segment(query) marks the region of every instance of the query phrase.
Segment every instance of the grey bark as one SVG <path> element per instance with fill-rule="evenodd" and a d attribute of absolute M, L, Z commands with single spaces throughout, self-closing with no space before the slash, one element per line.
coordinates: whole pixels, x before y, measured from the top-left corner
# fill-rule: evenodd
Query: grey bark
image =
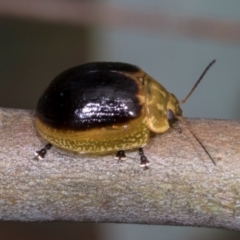
<path fill-rule="evenodd" d="M 139 165 L 139 156 L 136 150 L 127 152 L 127 160 L 120 163 L 113 159 L 113 154 L 98 156 L 83 155 L 70 153 L 53 147 L 42 161 L 34 161 L 34 152 L 43 147 L 46 143 L 37 133 L 33 123 L 34 111 L 1 108 L 0 114 L 0 220 L 36 221 L 41 220 L 63 220 L 154 224 L 183 225 L 220 228 L 240 230 L 240 122 L 234 121 L 206 119 L 186 119 L 190 127 L 206 148 L 217 163 L 216 167 L 183 124 L 181 134 L 172 129 L 166 133 L 152 137 L 145 148 L 145 153 L 151 162 L 149 170 L 143 170 Z"/>

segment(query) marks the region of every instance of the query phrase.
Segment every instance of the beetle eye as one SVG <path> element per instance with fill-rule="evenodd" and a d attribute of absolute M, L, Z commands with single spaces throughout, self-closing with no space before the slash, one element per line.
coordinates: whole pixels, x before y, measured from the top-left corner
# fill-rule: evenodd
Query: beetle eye
<path fill-rule="evenodd" d="M 168 109 L 167 112 L 167 116 L 169 123 L 172 123 L 176 120 L 174 112 L 172 110 Z"/>

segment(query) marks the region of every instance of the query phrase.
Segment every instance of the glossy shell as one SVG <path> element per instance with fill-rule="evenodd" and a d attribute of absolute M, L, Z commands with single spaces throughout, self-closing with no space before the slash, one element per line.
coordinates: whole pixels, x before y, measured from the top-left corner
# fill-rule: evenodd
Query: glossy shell
<path fill-rule="evenodd" d="M 115 151 L 143 147 L 147 142 L 150 131 L 157 133 L 162 133 L 169 129 L 169 120 L 167 114 L 167 110 L 171 110 L 175 116 L 181 115 L 182 113 L 177 99 L 156 81 L 138 67 L 125 63 L 97 62 L 82 65 L 66 70 L 55 78 L 40 98 L 37 107 L 35 119 L 35 125 L 41 136 L 54 145 L 67 150 L 86 153 L 93 153 Z"/>

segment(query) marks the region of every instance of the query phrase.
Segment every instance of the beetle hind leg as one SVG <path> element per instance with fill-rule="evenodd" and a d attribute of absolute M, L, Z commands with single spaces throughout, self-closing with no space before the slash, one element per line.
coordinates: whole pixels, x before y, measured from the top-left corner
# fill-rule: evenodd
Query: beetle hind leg
<path fill-rule="evenodd" d="M 150 164 L 149 160 L 147 158 L 144 153 L 143 149 L 141 148 L 139 148 L 140 162 L 140 166 L 144 168 L 147 168 Z"/>
<path fill-rule="evenodd" d="M 117 152 L 114 158 L 119 161 L 123 160 L 127 160 L 126 159 L 125 151 L 124 150 L 121 150 L 117 151 Z"/>
<path fill-rule="evenodd" d="M 53 145 L 49 143 L 45 145 L 45 147 L 40 150 L 35 152 L 35 159 L 40 160 L 42 160 L 45 156 L 47 152 L 47 150 L 49 150 L 52 146 Z"/>

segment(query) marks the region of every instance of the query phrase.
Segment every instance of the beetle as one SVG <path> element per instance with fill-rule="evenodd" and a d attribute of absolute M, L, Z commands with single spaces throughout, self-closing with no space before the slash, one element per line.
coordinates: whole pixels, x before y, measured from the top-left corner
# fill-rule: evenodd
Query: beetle
<path fill-rule="evenodd" d="M 134 149 L 138 148 L 140 157 L 140 166 L 147 167 L 150 163 L 143 151 L 143 147 L 147 144 L 150 132 L 157 133 L 163 133 L 167 131 L 176 120 L 181 120 L 182 114 L 180 104 L 186 102 L 205 74 L 215 61 L 214 59 L 204 71 L 192 89 L 184 100 L 180 101 L 171 93 L 170 93 L 159 83 L 140 68 L 131 64 L 118 62 L 94 62 L 85 64 L 71 68 L 63 72 L 55 78 L 53 80 L 40 98 L 37 105 L 35 117 L 35 125 L 37 130 L 42 137 L 49 142 L 44 148 L 36 152 L 36 157 L 40 159 L 44 157 L 47 151 L 53 145 L 69 151 L 81 153 L 101 153 L 116 152 L 116 159 L 121 160 L 126 158 L 125 150 Z M 195 137 L 200 143 L 203 146 L 199 140 Z"/>

